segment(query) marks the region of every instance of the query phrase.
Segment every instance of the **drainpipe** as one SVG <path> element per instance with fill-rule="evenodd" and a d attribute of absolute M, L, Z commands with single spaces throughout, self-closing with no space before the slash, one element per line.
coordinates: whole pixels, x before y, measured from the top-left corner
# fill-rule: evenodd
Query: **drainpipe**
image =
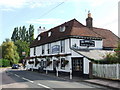
<path fill-rule="evenodd" d="M 47 68 L 46 70 L 46 74 L 48 74 Z"/>
<path fill-rule="evenodd" d="M 70 79 L 72 79 L 72 59 L 70 62 Z M 69 40 L 69 47 L 71 51 L 72 54 L 72 52 L 71 41 L 71 37 Z"/>
<path fill-rule="evenodd" d="M 72 68 L 70 68 L 70 79 L 72 79 Z"/>
<path fill-rule="evenodd" d="M 58 67 L 56 67 L 56 72 L 57 70 L 56 75 L 58 78 Z"/>

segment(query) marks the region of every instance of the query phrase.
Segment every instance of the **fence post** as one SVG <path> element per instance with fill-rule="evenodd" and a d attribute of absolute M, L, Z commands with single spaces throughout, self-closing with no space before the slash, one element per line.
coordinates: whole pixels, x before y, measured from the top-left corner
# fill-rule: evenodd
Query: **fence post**
<path fill-rule="evenodd" d="M 89 78 L 93 78 L 93 72 L 92 74 L 93 70 L 93 66 L 92 62 L 89 62 Z"/>
<path fill-rule="evenodd" d="M 116 66 L 117 65 L 116 69 L 117 68 L 116 72 L 117 76 L 117 79 L 119 79 L 119 64 L 117 62 Z"/>

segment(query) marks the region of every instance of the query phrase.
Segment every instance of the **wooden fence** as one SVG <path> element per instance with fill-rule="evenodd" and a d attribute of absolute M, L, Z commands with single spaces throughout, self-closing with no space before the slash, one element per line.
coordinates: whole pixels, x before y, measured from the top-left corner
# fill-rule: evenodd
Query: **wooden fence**
<path fill-rule="evenodd" d="M 93 76 L 104 78 L 111 79 L 115 79 L 120 80 L 120 64 L 93 64 L 93 71 L 92 72 Z"/>

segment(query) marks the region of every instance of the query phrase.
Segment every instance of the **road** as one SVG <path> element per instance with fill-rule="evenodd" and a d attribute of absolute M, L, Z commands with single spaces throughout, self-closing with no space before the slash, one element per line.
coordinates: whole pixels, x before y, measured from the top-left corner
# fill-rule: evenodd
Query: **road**
<path fill-rule="evenodd" d="M 30 71 L 21 70 L 9 69 L 11 68 L 3 70 L 2 71 L 2 88 L 40 88 L 54 90 L 56 88 L 89 88 L 89 89 L 91 88 L 92 90 L 96 89 L 94 90 L 104 90 L 102 89 L 106 90 L 104 89 L 109 90 L 105 87 L 100 86 L 87 83 L 83 82 L 78 82 L 66 80 L 62 78 L 50 75 L 49 74 L 47 75 L 43 73 L 34 72 Z"/>

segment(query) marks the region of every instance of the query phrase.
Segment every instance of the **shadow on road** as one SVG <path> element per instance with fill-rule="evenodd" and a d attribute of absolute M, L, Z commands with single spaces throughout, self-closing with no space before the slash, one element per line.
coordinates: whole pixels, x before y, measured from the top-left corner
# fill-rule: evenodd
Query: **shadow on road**
<path fill-rule="evenodd" d="M 59 77 L 55 76 L 55 73 L 50 72 L 47 74 L 45 74 L 45 72 L 40 73 L 35 71 L 30 71 L 20 70 L 10 69 L 8 70 L 7 70 L 3 72 L 2 73 L 2 85 L 16 83 L 16 82 L 20 83 L 25 82 L 23 83 L 28 82 L 28 81 L 22 79 L 23 77 L 32 81 L 40 81 L 38 80 L 43 81 L 41 80 L 46 81 L 60 81 L 69 82 L 67 81 L 66 80 Z M 20 77 L 15 76 L 17 75 Z"/>

